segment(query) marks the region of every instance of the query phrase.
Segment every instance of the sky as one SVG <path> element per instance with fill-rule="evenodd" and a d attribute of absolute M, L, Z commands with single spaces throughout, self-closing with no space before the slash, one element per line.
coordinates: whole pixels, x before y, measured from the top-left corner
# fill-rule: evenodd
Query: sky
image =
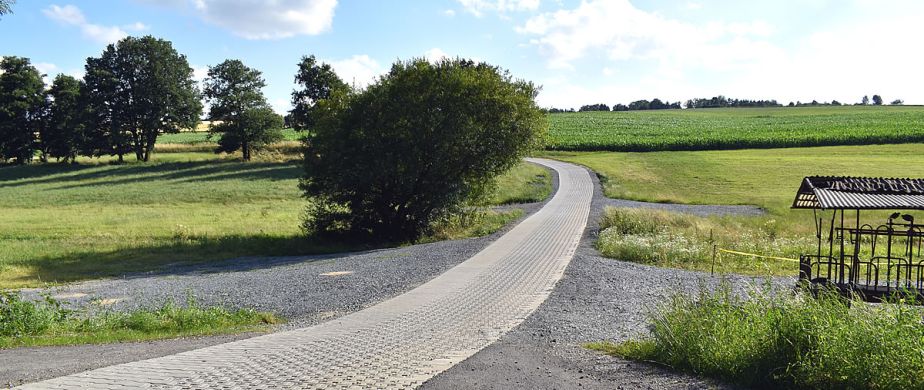
<path fill-rule="evenodd" d="M 593 103 L 615 104 L 654 98 L 671 101 L 720 95 L 738 98 L 809 102 L 813 100 L 856 103 L 865 95 L 880 94 L 887 103 L 900 98 L 907 104 L 924 104 L 924 1 L 916 0 L 726 0 L 385 0 L 70 0 L 18 0 L 11 14 L 0 17 L 0 56 L 26 56 L 50 79 L 60 72 L 81 77 L 86 58 L 99 56 L 106 45 L 127 36 L 151 35 L 172 41 L 175 48 L 187 57 L 198 78 L 204 78 L 208 68 L 228 59 L 238 59 L 264 73 L 267 99 L 280 114 L 289 110 L 294 76 L 300 57 L 312 54 L 331 65 L 344 80 L 360 88 L 376 80 L 393 62 L 415 58 L 465 57 L 508 69 L 511 75 L 543 86 L 537 102 L 543 107 L 574 108 Z"/>

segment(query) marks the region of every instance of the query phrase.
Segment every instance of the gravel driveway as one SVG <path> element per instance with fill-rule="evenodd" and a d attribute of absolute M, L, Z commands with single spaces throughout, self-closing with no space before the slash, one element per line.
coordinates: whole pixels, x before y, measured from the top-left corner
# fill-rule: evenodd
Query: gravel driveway
<path fill-rule="evenodd" d="M 624 361 L 585 350 L 579 345 L 589 341 L 608 340 L 619 341 L 645 332 L 645 311 L 675 290 L 694 291 L 703 283 L 713 284 L 718 281 L 707 274 L 645 266 L 600 257 L 592 246 L 600 213 L 604 206 L 645 207 L 675 206 L 608 199 L 603 197 L 597 182 L 589 227 L 574 259 L 549 299 L 527 320 L 497 342 L 423 385 L 427 388 L 689 388 L 714 387 L 718 385 L 650 365 Z M 312 325 L 356 311 L 408 291 L 474 255 L 507 230 L 485 237 L 347 254 L 302 257 L 242 259 L 203 266 L 184 266 L 157 273 L 133 275 L 118 279 L 88 282 L 53 289 L 53 294 L 79 305 L 96 298 L 109 300 L 115 310 L 162 303 L 166 298 L 182 301 L 191 293 L 204 305 L 220 304 L 230 307 L 250 307 L 279 314 L 291 320 L 287 327 Z M 167 355 L 251 336 L 239 335 L 92 346 L 28 348 L 0 351 L 0 384 L 16 384 L 65 375 L 114 364 Z M 702 215 L 732 213 L 753 214 L 755 209 L 738 209 L 745 206 L 687 206 L 683 211 Z M 519 205 L 528 215 L 542 207 L 542 203 Z M 732 278 L 735 285 L 745 286 L 751 278 Z"/>
<path fill-rule="evenodd" d="M 593 248 L 599 219 L 604 207 L 618 204 L 626 208 L 639 203 L 604 198 L 599 183 L 595 183 L 595 192 L 590 221 L 581 245 L 558 285 L 543 305 L 520 325 L 490 346 L 424 384 L 423 389 L 507 389 L 512 388 L 545 389 L 651 389 L 732 388 L 723 384 L 701 379 L 650 364 L 637 363 L 600 354 L 583 348 L 584 343 L 605 340 L 617 342 L 648 333 L 646 315 L 650 309 L 675 292 L 697 293 L 702 285 L 715 286 L 722 279 L 705 273 L 655 267 L 604 258 Z M 703 215 L 739 211 L 751 216 L 751 211 L 733 206 L 690 206 L 684 210 Z M 752 283 L 763 283 L 764 279 L 731 276 L 726 279 L 737 289 L 743 290 Z M 784 287 L 795 282 L 793 278 L 780 278 L 773 282 Z"/>

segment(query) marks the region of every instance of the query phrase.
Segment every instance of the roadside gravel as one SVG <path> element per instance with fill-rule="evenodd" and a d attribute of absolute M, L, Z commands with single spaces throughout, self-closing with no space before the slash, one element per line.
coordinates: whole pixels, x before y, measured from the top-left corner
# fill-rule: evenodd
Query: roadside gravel
<path fill-rule="evenodd" d="M 35 289 L 23 292 L 34 299 L 43 291 L 76 307 L 100 307 L 98 302 L 104 302 L 103 310 L 127 310 L 132 308 L 157 306 L 169 300 L 182 304 L 190 295 L 201 305 L 219 305 L 230 308 L 253 308 L 257 310 L 273 312 L 289 320 L 279 330 L 308 326 L 336 318 L 373 305 L 413 289 L 476 254 L 519 222 L 515 221 L 500 231 L 484 237 L 353 253 L 311 256 L 259 258 L 246 258 L 201 265 L 185 265 L 150 273 L 127 275 L 121 278 L 84 282 L 45 290 Z M 248 337 L 253 335 L 236 335 L 165 340 L 151 342 L 55 347 L 23 348 L 0 351 L 0 386 L 13 385 L 66 375 L 106 366 L 168 355 Z M 524 209 L 522 220 L 542 207 L 545 202 L 503 206 L 498 210 Z M 558 189 L 558 175 L 551 170 L 553 181 L 553 193 Z"/>
<path fill-rule="evenodd" d="M 600 354 L 583 348 L 583 343 L 606 340 L 619 342 L 648 333 L 646 315 L 660 302 L 674 293 L 697 293 L 702 286 L 715 287 L 723 278 L 704 273 L 654 267 L 604 258 L 593 248 L 599 219 L 604 207 L 620 202 L 603 197 L 599 184 L 595 179 L 595 193 L 588 227 L 574 258 L 547 301 L 519 326 L 485 349 L 425 383 L 422 389 L 501 389 L 518 388 L 541 389 L 659 389 L 732 388 L 723 384 L 695 377 L 650 364 L 633 362 Z M 726 279 L 739 291 L 744 291 L 751 283 L 762 283 L 766 280 L 729 275 Z M 688 212 L 735 212 L 737 206 L 697 206 L 684 209 Z M 773 282 L 780 287 L 793 284 L 792 278 L 778 278 Z M 635 205 L 640 202 L 629 202 L 622 205 Z"/>

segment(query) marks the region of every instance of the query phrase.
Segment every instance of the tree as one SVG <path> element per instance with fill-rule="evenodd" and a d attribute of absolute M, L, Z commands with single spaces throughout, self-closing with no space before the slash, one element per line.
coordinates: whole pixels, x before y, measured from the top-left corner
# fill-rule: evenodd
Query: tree
<path fill-rule="evenodd" d="M 3 15 L 12 13 L 12 5 L 14 5 L 16 1 L 17 0 L 0 0 L 0 15 Z"/>
<path fill-rule="evenodd" d="M 54 80 L 48 92 L 49 99 L 48 118 L 40 133 L 40 148 L 45 159 L 49 156 L 59 158 L 68 161 L 74 162 L 79 152 L 82 141 L 83 122 L 82 124 L 81 96 L 82 82 L 71 76 L 59 74 Z"/>
<path fill-rule="evenodd" d="M 195 127 L 202 111 L 199 91 L 193 78 L 193 71 L 184 55 L 178 54 L 169 41 L 147 36 L 139 38 L 128 37 L 107 46 L 100 58 L 89 58 L 86 67 L 86 82 L 94 118 L 92 122 L 97 133 L 95 149 L 118 155 L 121 162 L 127 144 L 138 160 L 148 161 L 159 134 L 177 132 L 181 129 Z"/>
<path fill-rule="evenodd" d="M 225 122 L 214 128 L 222 134 L 218 142 L 219 146 L 215 152 L 219 153 L 223 152 L 228 153 L 241 150 L 245 161 L 251 160 L 252 152 L 261 149 L 267 145 L 280 141 L 284 138 L 281 131 L 284 123 L 283 117 L 277 114 L 269 106 L 249 108 L 240 113 L 233 122 Z"/>
<path fill-rule="evenodd" d="M 861 104 L 863 105 L 867 105 L 869 104 L 869 100 L 868 96 L 864 95 L 861 100 Z"/>
<path fill-rule="evenodd" d="M 875 95 L 873 95 L 872 100 L 874 105 L 881 105 L 883 104 L 883 100 L 881 96 L 877 94 Z"/>
<path fill-rule="evenodd" d="M 466 205 L 489 193 L 494 177 L 512 167 L 531 149 L 538 146 L 548 125 L 546 116 L 534 101 L 539 89 L 530 82 L 512 79 L 509 73 L 491 65 L 460 59 L 445 59 L 433 64 L 423 59 L 394 63 L 388 74 L 362 92 L 336 92 L 318 103 L 316 128 L 305 142 L 305 176 L 299 185 L 311 201 L 304 226 L 307 231 L 317 233 L 344 231 L 386 240 L 405 240 L 417 238 L 431 227 L 432 223 L 462 211 Z"/>
<path fill-rule="evenodd" d="M 319 101 L 327 99 L 335 92 L 346 93 L 350 88 L 334 71 L 330 65 L 325 63 L 319 63 L 312 54 L 301 58 L 295 78 L 295 82 L 301 87 L 292 92 L 291 126 L 297 130 L 306 130 L 312 128 L 315 124 L 315 107 Z"/>
<path fill-rule="evenodd" d="M 32 160 L 35 149 L 35 135 L 40 129 L 44 119 L 45 101 L 44 84 L 41 73 L 31 64 L 28 58 L 10 56 L 0 59 L 0 161 L 14 159 L 16 163 L 23 164 Z"/>
<path fill-rule="evenodd" d="M 900 99 L 896 99 L 891 102 L 890 105 L 901 105 L 905 102 L 904 101 Z"/>
<path fill-rule="evenodd" d="M 254 150 L 282 139 L 280 130 L 284 124 L 281 117 L 276 120 L 278 116 L 269 107 L 261 90 L 266 84 L 260 71 L 246 66 L 240 60 L 227 60 L 209 69 L 208 76 L 205 81 L 204 94 L 210 105 L 209 117 L 213 121 L 221 121 L 222 123 L 211 128 L 212 133 L 222 134 L 216 152 L 233 152 L 241 149 L 244 159 L 249 161 Z"/>

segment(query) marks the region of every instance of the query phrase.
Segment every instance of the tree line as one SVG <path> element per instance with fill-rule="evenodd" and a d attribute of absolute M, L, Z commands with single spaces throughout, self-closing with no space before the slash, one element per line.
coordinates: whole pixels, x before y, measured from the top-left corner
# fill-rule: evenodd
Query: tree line
<path fill-rule="evenodd" d="M 210 127 L 211 136 L 218 136 L 218 152 L 242 151 L 245 160 L 249 160 L 253 151 L 281 139 L 282 117 L 273 112 L 261 90 L 266 85 L 261 72 L 246 66 L 239 60 L 230 59 L 210 68 L 201 91 L 186 57 L 175 50 L 171 42 L 149 36 L 128 37 L 106 47 L 100 56 L 87 58 L 83 79 L 58 74 L 47 88 L 40 73 L 28 58 L 9 56 L 0 60 L 0 162 L 27 163 L 36 157 L 44 163 L 52 158 L 73 163 L 78 156 L 116 156 L 121 163 L 127 154 L 140 161 L 149 161 L 159 135 L 197 127 L 203 112 L 203 100 L 210 105 L 208 118 L 218 124 Z"/>
<path fill-rule="evenodd" d="M 733 108 L 742 107 L 784 107 L 775 99 L 768 100 L 734 99 L 720 95 L 709 98 L 702 98 L 688 99 L 685 103 L 664 101 L 656 98 L 651 100 L 638 100 L 627 105 L 623 104 L 616 104 L 611 107 L 603 103 L 584 105 L 577 110 L 572 109 L 551 108 L 546 111 L 552 113 L 603 111 L 626 111 L 672 109 L 724 108 L 729 107 Z M 821 103 L 816 100 L 810 102 L 789 102 L 788 107 L 823 106 L 839 106 L 844 105 L 836 100 Z M 873 95 L 872 100 L 866 95 L 856 105 L 883 105 L 883 98 L 879 95 Z M 901 105 L 905 102 L 900 99 L 892 100 L 891 105 Z"/>

